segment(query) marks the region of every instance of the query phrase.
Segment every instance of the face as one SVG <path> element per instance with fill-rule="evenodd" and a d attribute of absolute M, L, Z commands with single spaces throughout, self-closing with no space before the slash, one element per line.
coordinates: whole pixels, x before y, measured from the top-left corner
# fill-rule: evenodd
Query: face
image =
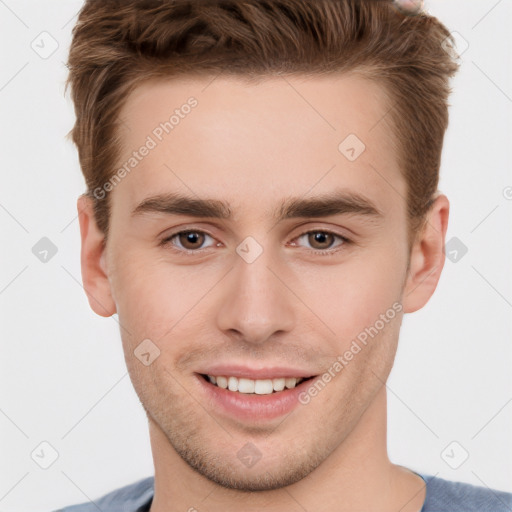
<path fill-rule="evenodd" d="M 111 190 L 110 232 L 103 262 L 114 312 L 118 313 L 125 356 L 132 383 L 149 417 L 179 456 L 199 473 L 225 487 L 249 490 L 272 489 L 298 481 L 341 448 L 389 375 L 395 353 L 403 311 L 402 304 L 408 258 L 405 182 L 399 170 L 386 112 L 387 103 L 380 87 L 359 77 L 346 75 L 326 78 L 271 78 L 251 85 L 235 78 L 179 79 L 144 84 L 130 96 L 121 113 L 123 150 L 119 165 L 130 169 Z"/>

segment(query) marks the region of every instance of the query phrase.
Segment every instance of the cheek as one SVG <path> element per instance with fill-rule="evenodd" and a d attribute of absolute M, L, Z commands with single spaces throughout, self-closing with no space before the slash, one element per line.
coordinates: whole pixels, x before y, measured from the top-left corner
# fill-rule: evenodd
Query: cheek
<path fill-rule="evenodd" d="M 217 270 L 200 266 L 183 266 L 173 265 L 160 255 L 150 254 L 146 251 L 131 250 L 118 256 L 112 278 L 112 284 L 120 322 L 128 327 L 137 339 L 143 337 L 158 340 L 171 330 L 176 331 L 182 330 L 201 307 L 200 302 L 207 292 L 219 279 Z"/>
<path fill-rule="evenodd" d="M 300 295 L 305 298 L 306 304 L 329 329 L 325 330 L 337 339 L 349 340 L 355 337 L 366 328 L 374 324 L 380 317 L 391 310 L 390 316 L 395 316 L 394 304 L 396 309 L 401 301 L 403 280 L 406 262 L 405 255 L 397 254 L 394 250 L 378 251 L 369 248 L 365 255 L 347 260 L 339 265 L 329 265 L 315 268 L 314 273 L 305 271 L 297 274 L 297 278 L 302 285 Z"/>

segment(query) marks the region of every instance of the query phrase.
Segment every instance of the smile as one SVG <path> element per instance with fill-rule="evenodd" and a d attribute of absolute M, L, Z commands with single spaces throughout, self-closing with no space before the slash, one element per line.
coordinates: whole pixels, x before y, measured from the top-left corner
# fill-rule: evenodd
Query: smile
<path fill-rule="evenodd" d="M 280 392 L 286 389 L 292 389 L 302 382 L 310 379 L 299 377 L 284 377 L 269 379 L 259 379 L 239 378 L 232 376 L 223 376 L 203 375 L 204 378 L 217 387 L 231 391 L 246 394 L 267 395 Z"/>

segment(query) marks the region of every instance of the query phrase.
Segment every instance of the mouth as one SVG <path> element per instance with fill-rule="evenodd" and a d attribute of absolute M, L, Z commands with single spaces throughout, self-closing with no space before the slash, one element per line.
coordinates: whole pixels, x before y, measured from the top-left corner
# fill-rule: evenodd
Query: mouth
<path fill-rule="evenodd" d="M 235 393 L 247 395 L 270 395 L 280 393 L 284 391 L 294 389 L 300 384 L 315 378 L 314 376 L 308 377 L 282 377 L 263 379 L 251 379 L 247 378 L 223 375 L 219 375 L 199 374 L 204 380 L 219 388 L 227 390 Z"/>
<path fill-rule="evenodd" d="M 309 381 L 319 376 L 310 376 L 300 370 L 294 372 L 292 368 L 255 369 L 233 366 L 206 370 L 206 373 L 198 372 L 196 376 L 200 385 L 199 389 L 205 400 L 204 408 L 214 415 L 220 415 L 230 421 L 234 420 L 238 423 L 265 426 L 270 422 L 275 421 L 290 413 L 301 404 L 300 397 L 310 385 Z"/>

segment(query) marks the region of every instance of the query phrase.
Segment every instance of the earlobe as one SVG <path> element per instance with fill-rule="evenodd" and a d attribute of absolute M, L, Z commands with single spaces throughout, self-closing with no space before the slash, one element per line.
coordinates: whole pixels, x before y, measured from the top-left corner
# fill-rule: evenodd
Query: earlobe
<path fill-rule="evenodd" d="M 81 237 L 81 269 L 83 285 L 90 305 L 94 312 L 101 316 L 108 317 L 116 313 L 116 306 L 112 295 L 110 282 L 108 278 L 106 260 L 106 251 L 104 243 L 104 235 L 97 226 L 94 216 L 92 199 L 84 195 L 78 198 L 77 205 Z"/>
<path fill-rule="evenodd" d="M 429 212 L 425 226 L 415 242 L 411 251 L 410 266 L 403 294 L 403 302 L 404 313 L 412 313 L 422 308 L 428 301 L 437 287 L 445 261 L 444 247 L 449 215 L 449 201 L 447 197 L 441 194 L 436 199 Z"/>

